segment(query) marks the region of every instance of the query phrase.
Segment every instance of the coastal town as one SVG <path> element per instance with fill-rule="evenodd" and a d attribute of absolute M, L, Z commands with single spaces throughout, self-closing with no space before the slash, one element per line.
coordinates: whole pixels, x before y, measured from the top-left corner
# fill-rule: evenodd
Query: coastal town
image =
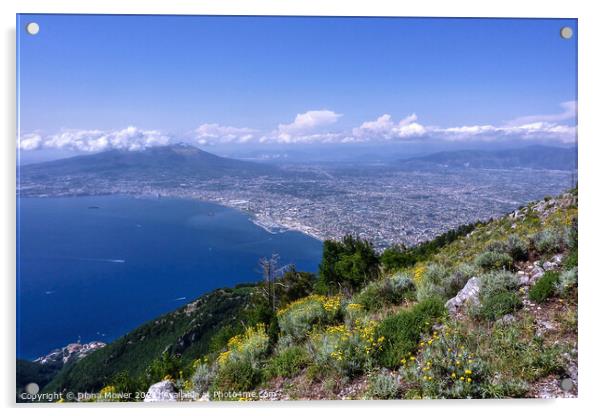
<path fill-rule="evenodd" d="M 271 232 L 295 230 L 322 240 L 342 238 L 346 233 L 369 239 L 379 251 L 394 244 L 414 245 L 460 225 L 490 218 L 510 211 L 530 201 L 560 192 L 570 187 L 572 178 L 570 171 L 511 169 L 488 169 L 413 171 L 377 168 L 352 169 L 334 166 L 326 169 L 323 165 L 297 166 L 283 170 L 284 174 L 248 177 L 224 177 L 209 179 L 194 177 L 166 177 L 158 180 L 155 174 L 139 175 L 134 179 L 109 177 L 98 174 L 71 176 L 46 180 L 22 178 L 18 191 L 22 197 L 48 197 L 121 194 L 144 197 L 163 197 L 192 198 L 216 203 L 248 213 L 253 222 Z"/>

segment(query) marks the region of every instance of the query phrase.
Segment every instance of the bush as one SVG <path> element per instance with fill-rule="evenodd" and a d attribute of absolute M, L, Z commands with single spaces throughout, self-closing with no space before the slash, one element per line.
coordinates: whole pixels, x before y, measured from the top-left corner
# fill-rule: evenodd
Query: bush
<path fill-rule="evenodd" d="M 132 401 L 136 400 L 136 393 L 147 389 L 148 387 L 138 378 L 131 377 L 127 371 L 121 371 L 113 377 L 111 384 L 114 388 L 116 392 L 123 396 L 118 398 L 118 401 Z M 123 395 L 129 393 L 130 397 L 128 398 Z"/>
<path fill-rule="evenodd" d="M 392 276 L 385 279 L 381 288 L 381 293 L 386 302 L 393 304 L 400 304 L 403 300 L 408 298 L 409 293 L 415 290 L 415 285 L 411 276 L 406 273 L 397 273 Z"/>
<path fill-rule="evenodd" d="M 561 230 L 555 229 L 547 228 L 542 231 L 534 235 L 532 239 L 535 249 L 541 254 L 554 254 L 559 252 L 563 250 L 566 246 L 565 235 Z"/>
<path fill-rule="evenodd" d="M 446 296 L 446 292 L 443 285 L 445 280 L 449 277 L 449 270 L 443 266 L 438 264 L 429 264 L 422 274 L 417 291 L 417 300 L 422 301 L 430 298 L 437 297 L 444 299 Z"/>
<path fill-rule="evenodd" d="M 194 391 L 201 395 L 208 391 L 216 376 L 217 371 L 217 367 L 214 363 L 211 365 L 206 362 L 197 364 L 191 380 Z"/>
<path fill-rule="evenodd" d="M 569 270 L 566 270 L 560 273 L 558 281 L 555 288 L 557 293 L 562 296 L 566 295 L 572 288 L 577 286 L 578 276 L 578 272 L 576 267 Z"/>
<path fill-rule="evenodd" d="M 220 367 L 231 362 L 247 362 L 254 367 L 258 367 L 260 360 L 267 354 L 269 347 L 269 337 L 267 334 L 265 324 L 259 324 L 254 327 L 249 327 L 245 332 L 230 339 L 227 346 L 228 349 L 220 354 L 217 361 Z"/>
<path fill-rule="evenodd" d="M 371 311 L 381 309 L 383 306 L 391 304 L 399 304 L 405 299 L 413 297 L 412 292 L 416 289 L 413 280 L 408 274 L 402 273 L 397 274 L 369 284 L 357 295 L 354 298 L 356 302 L 362 305 L 365 310 Z"/>
<path fill-rule="evenodd" d="M 365 287 L 362 291 L 353 297 L 354 301 L 362 306 L 365 310 L 370 311 L 378 310 L 382 309 L 385 305 L 385 299 L 383 299 L 381 292 L 382 282 L 372 282 Z"/>
<path fill-rule="evenodd" d="M 530 288 L 529 293 L 529 299 L 536 302 L 541 303 L 554 294 L 556 290 L 556 286 L 559 282 L 560 275 L 558 272 L 548 271 Z"/>
<path fill-rule="evenodd" d="M 155 383 L 165 378 L 169 378 L 174 380 L 179 378 L 182 367 L 180 356 L 179 358 L 166 352 L 164 352 L 161 357 L 152 361 L 146 370 L 145 377 L 148 385 Z"/>
<path fill-rule="evenodd" d="M 372 399 L 381 399 L 385 400 L 390 399 L 394 399 L 398 397 L 401 386 L 396 376 L 385 371 L 380 371 L 380 372 L 369 375 L 368 381 L 367 398 Z"/>
<path fill-rule="evenodd" d="M 480 339 L 479 346 L 481 351 L 486 354 L 485 359 L 490 367 L 492 372 L 501 378 L 500 382 L 507 383 L 511 380 L 523 384 L 523 382 L 531 383 L 536 380 L 540 380 L 550 374 L 562 374 L 563 370 L 561 353 L 563 348 L 557 344 L 548 345 L 541 337 L 536 336 L 535 326 L 532 319 L 523 319 L 509 324 L 495 323 L 492 331 Z"/>
<path fill-rule="evenodd" d="M 249 361 L 243 360 L 241 361 L 229 361 L 219 366 L 214 383 L 211 386 L 210 393 L 214 391 L 227 392 L 246 392 L 251 390 L 261 382 L 261 372 Z M 211 394 L 212 398 L 217 395 Z"/>
<path fill-rule="evenodd" d="M 519 286 L 519 280 L 514 273 L 506 271 L 496 271 L 485 274 L 481 278 L 480 298 L 483 300 L 497 293 L 516 290 Z"/>
<path fill-rule="evenodd" d="M 425 336 L 420 344 L 418 354 L 401 360 L 400 374 L 411 386 L 408 398 L 483 398 L 488 396 L 483 388 L 487 383 L 487 374 L 485 366 L 472 350 L 467 347 L 467 337 L 455 327 L 451 328 L 446 325 L 441 332 L 435 331 L 429 336 Z"/>
<path fill-rule="evenodd" d="M 309 357 L 306 349 L 300 346 L 292 346 L 282 350 L 272 357 L 265 367 L 264 374 L 267 380 L 277 377 L 292 377 L 298 374 L 305 366 L 309 364 Z"/>
<path fill-rule="evenodd" d="M 498 319 L 507 314 L 512 313 L 518 310 L 522 307 L 522 301 L 516 293 L 509 291 L 501 291 L 486 297 L 483 301 L 479 313 L 484 318 L 493 321 Z"/>
<path fill-rule="evenodd" d="M 448 276 L 444 279 L 443 284 L 446 299 L 456 296 L 459 291 L 463 288 L 471 277 L 476 276 L 478 272 L 477 268 L 469 264 L 461 264 L 452 274 Z"/>
<path fill-rule="evenodd" d="M 443 301 L 439 298 L 426 299 L 417 304 L 411 309 L 402 311 L 386 318 L 379 324 L 376 334 L 379 337 L 383 337 L 382 351 L 378 356 L 379 361 L 384 366 L 391 368 L 396 367 L 404 355 L 414 350 L 422 332 L 428 329 L 433 324 L 435 320 L 443 316 L 446 311 Z"/>
<path fill-rule="evenodd" d="M 377 322 L 365 319 L 356 321 L 351 328 L 343 324 L 328 327 L 322 332 L 315 332 L 311 335 L 307 345 L 313 363 L 323 368 L 333 370 L 340 376 L 348 377 L 370 369 L 373 363 L 373 356 L 380 351 L 384 338 L 376 335 Z"/>
<path fill-rule="evenodd" d="M 507 270 L 511 268 L 513 263 L 513 259 L 509 254 L 492 251 L 487 251 L 480 254 L 475 260 L 476 265 L 484 270 L 488 271 L 492 270 L 505 269 Z"/>
<path fill-rule="evenodd" d="M 509 236 L 506 245 L 506 252 L 512 257 L 514 261 L 525 261 L 529 259 L 528 247 L 527 243 L 522 240 L 517 234 L 513 234 Z"/>
<path fill-rule="evenodd" d="M 339 319 L 341 314 L 341 298 L 337 296 L 329 297 L 318 295 L 312 295 L 298 300 L 281 309 L 277 313 L 278 324 L 281 332 L 284 336 L 289 336 L 297 341 L 304 339 L 311 330 L 314 325 L 325 325 L 333 323 Z"/>
<path fill-rule="evenodd" d="M 368 282 L 377 278 L 379 274 L 379 258 L 372 245 L 366 240 L 347 235 L 341 242 L 329 240 L 324 241 L 322 261 L 319 267 L 319 276 L 317 288 L 322 293 L 335 291 L 336 292 L 343 288 L 356 289 L 363 286 Z"/>

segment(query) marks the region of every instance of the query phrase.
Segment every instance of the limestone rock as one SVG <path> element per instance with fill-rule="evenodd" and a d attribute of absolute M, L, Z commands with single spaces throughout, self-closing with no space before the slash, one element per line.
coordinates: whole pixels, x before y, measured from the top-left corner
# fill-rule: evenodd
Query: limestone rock
<path fill-rule="evenodd" d="M 478 277 L 471 277 L 466 284 L 463 289 L 461 289 L 455 297 L 447 301 L 445 305 L 450 313 L 451 314 L 457 313 L 462 306 L 469 302 L 475 305 L 479 305 L 479 293 L 480 289 L 481 281 Z"/>
<path fill-rule="evenodd" d="M 169 402 L 176 401 L 177 394 L 176 391 L 175 386 L 172 381 L 166 380 L 156 383 L 150 386 L 145 398 L 144 397 L 144 402 L 160 402 L 167 401 Z"/>

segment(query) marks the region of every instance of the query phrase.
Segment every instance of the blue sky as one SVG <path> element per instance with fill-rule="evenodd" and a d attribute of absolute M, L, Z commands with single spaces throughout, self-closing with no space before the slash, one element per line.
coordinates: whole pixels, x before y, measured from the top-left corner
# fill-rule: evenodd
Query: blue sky
<path fill-rule="evenodd" d="M 40 15 L 22 15 L 18 17 L 20 147 L 23 153 L 90 152 L 115 148 L 135 149 L 175 141 L 188 141 L 207 147 L 223 145 L 266 146 L 276 143 L 297 144 L 435 140 L 465 142 L 512 140 L 564 143 L 575 142 L 577 20 L 363 18 Z M 32 20 L 40 24 L 40 32 L 33 37 L 25 32 L 25 25 Z M 575 38 L 566 41 L 558 35 L 562 26 L 573 27 Z"/>

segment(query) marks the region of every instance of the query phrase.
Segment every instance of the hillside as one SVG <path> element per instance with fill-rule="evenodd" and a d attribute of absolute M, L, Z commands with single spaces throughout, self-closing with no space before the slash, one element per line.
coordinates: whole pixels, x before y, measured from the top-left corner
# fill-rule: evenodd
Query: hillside
<path fill-rule="evenodd" d="M 219 289 L 211 292 L 175 311 L 162 316 L 141 326 L 103 348 L 76 362 L 66 365 L 43 391 L 97 391 L 118 374 L 122 372 L 133 378 L 146 376 L 146 371 L 154 360 L 161 358 L 163 352 L 180 355 L 182 365 L 188 365 L 198 356 L 204 354 L 209 350 L 211 338 L 218 332 L 227 333 L 228 328 L 235 328 L 239 326 L 238 320 L 250 304 L 252 288 L 243 286 L 232 289 Z"/>
<path fill-rule="evenodd" d="M 318 277 L 292 271 L 276 282 L 213 292 L 185 307 L 146 324 L 117 341 L 62 370 L 44 391 L 101 391 L 107 400 L 117 400 L 109 393 L 146 391 L 153 382 L 152 392 L 187 391 L 194 399 L 231 400 L 347 399 L 541 397 L 573 397 L 577 395 L 577 190 L 533 203 L 500 218 L 451 231 L 434 240 L 415 247 L 391 247 L 379 256 L 370 243 L 350 236 L 339 242 L 327 240 Z"/>
<path fill-rule="evenodd" d="M 21 180 L 36 182 L 61 178 L 69 179 L 96 176 L 106 179 L 153 179 L 160 182 L 169 179 L 195 178 L 200 179 L 212 179 L 225 176 L 244 177 L 277 174 L 278 169 L 272 166 L 234 159 L 220 157 L 187 144 L 176 144 L 174 145 L 151 147 L 138 151 L 112 150 L 93 154 L 22 166 L 20 170 Z"/>
<path fill-rule="evenodd" d="M 504 169 L 521 168 L 555 170 L 573 170 L 577 168 L 577 152 L 575 147 L 565 148 L 537 145 L 522 148 L 498 150 L 467 150 L 439 152 L 420 157 L 411 158 L 397 161 L 396 166 L 401 169 L 416 170 L 427 170 L 437 168 L 464 169 L 468 168 L 481 169 Z"/>

